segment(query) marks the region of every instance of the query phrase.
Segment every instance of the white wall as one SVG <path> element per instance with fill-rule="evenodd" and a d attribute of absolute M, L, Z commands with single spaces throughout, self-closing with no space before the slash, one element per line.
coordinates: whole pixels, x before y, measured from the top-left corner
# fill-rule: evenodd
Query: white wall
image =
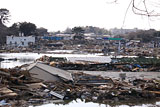
<path fill-rule="evenodd" d="M 20 46 L 24 47 L 28 46 L 28 45 L 31 41 L 34 45 L 35 41 L 35 37 L 31 36 L 23 37 L 11 36 L 7 36 L 7 38 L 6 42 L 8 46 Z"/>

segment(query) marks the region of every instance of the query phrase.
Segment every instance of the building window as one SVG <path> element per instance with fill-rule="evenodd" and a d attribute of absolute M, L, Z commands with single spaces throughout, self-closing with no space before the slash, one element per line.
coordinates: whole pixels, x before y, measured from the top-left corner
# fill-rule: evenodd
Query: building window
<path fill-rule="evenodd" d="M 26 39 L 23 40 L 26 41 Z"/>
<path fill-rule="evenodd" d="M 11 40 L 10 42 L 10 46 L 12 44 Z"/>
<path fill-rule="evenodd" d="M 24 42 L 22 42 L 22 45 L 24 45 Z"/>
<path fill-rule="evenodd" d="M 17 42 L 15 42 L 15 45 L 17 45 Z"/>

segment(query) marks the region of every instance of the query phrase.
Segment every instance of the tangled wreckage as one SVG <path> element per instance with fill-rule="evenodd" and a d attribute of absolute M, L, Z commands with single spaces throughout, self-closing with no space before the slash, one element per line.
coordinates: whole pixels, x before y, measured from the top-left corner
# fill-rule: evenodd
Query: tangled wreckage
<path fill-rule="evenodd" d="M 46 61 L 41 62 L 37 62 L 29 65 L 23 65 L 19 67 L 16 67 L 12 69 L 0 69 L 0 105 L 5 106 L 20 106 L 39 105 L 45 103 L 49 101 L 68 101 L 76 99 L 81 99 L 86 101 L 106 104 L 113 103 L 130 103 L 137 101 L 141 101 L 153 99 L 154 100 L 160 100 L 160 80 L 157 78 L 127 78 L 124 72 L 119 74 L 119 78 L 114 78 L 97 75 L 92 75 L 81 72 L 71 72 L 60 68 L 61 65 L 57 66 L 56 62 L 43 63 Z"/>

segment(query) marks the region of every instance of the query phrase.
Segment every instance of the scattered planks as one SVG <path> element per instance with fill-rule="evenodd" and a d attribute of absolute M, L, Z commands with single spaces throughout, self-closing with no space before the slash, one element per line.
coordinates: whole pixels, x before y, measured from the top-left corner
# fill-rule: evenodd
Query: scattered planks
<path fill-rule="evenodd" d="M 6 87 L 1 87 L 0 90 L 0 99 L 9 98 L 13 98 L 19 95 Z"/>

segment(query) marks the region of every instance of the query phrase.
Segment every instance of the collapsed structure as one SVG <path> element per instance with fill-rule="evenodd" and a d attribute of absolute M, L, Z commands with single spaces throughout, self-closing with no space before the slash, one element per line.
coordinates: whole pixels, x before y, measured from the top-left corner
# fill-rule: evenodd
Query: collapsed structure
<path fill-rule="evenodd" d="M 60 81 L 64 80 L 65 81 L 73 81 L 71 73 L 68 72 L 54 67 L 41 63 L 37 62 L 38 63 L 34 63 L 27 67 L 26 70 L 28 70 L 31 76 L 37 78 L 41 79 L 48 82 Z M 24 67 L 23 69 L 25 69 Z"/>
<path fill-rule="evenodd" d="M 4 102 L 6 102 L 2 104 L 6 105 L 19 106 L 25 105 L 27 106 L 35 104 L 42 104 L 48 100 L 53 100 L 55 101 L 60 99 L 61 101 L 77 99 L 78 98 L 83 100 L 88 101 L 107 104 L 118 102 L 120 104 L 121 102 L 130 104 L 135 102 L 132 101 L 137 101 L 149 100 L 151 99 L 156 100 L 160 99 L 160 81 L 158 78 L 132 77 L 127 77 L 123 71 L 123 73 L 119 72 L 119 78 L 112 78 L 108 76 L 92 75 L 80 72 L 72 72 L 65 70 L 60 69 L 59 66 L 64 60 L 60 59 L 58 60 L 54 58 L 55 62 L 51 61 L 47 62 L 46 61 L 42 62 L 38 62 L 28 65 L 24 65 L 20 67 L 17 67 L 13 69 L 0 69 L 0 79 L 1 77 L 0 85 L 1 83 L 0 92 L 0 99 Z M 48 59 L 48 57 L 44 57 L 43 59 Z M 92 62 L 86 62 L 89 63 L 94 63 Z M 99 67 L 99 62 L 98 65 Z"/>

